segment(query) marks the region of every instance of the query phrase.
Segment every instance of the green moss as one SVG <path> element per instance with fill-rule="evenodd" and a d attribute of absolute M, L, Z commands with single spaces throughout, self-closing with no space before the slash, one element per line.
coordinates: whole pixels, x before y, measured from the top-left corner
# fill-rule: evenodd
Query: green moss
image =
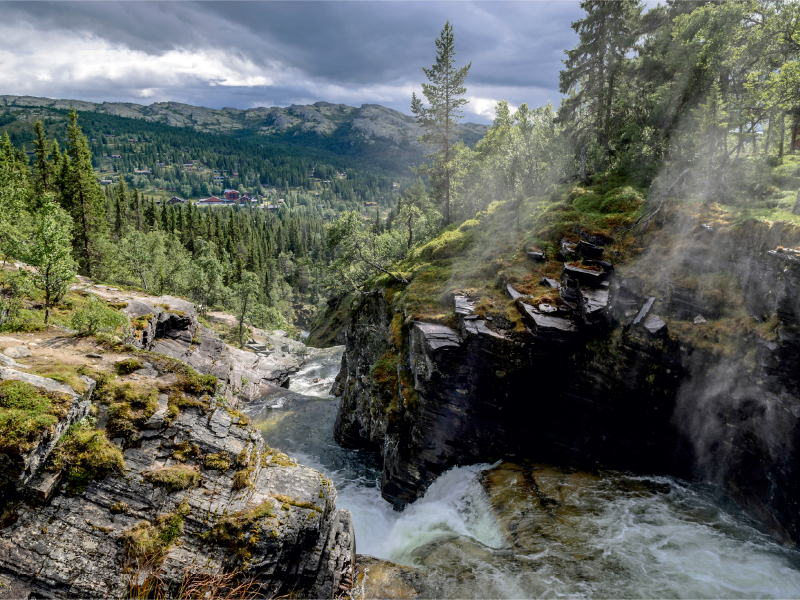
<path fill-rule="evenodd" d="M 179 443 L 174 446 L 172 457 L 180 462 L 186 462 L 191 457 L 198 457 L 200 454 L 199 446 L 191 443 L 187 440 Z"/>
<path fill-rule="evenodd" d="M 44 433 L 52 430 L 59 419 L 66 416 L 72 398 L 64 394 L 39 391 L 36 387 L 26 383 L 10 380 L 0 382 L 0 450 L 10 454 L 20 454 L 35 448 Z"/>
<path fill-rule="evenodd" d="M 292 506 L 300 508 L 322 512 L 321 508 L 310 502 L 305 501 L 301 501 L 284 495 L 277 494 L 272 496 L 277 500 L 283 503 L 284 510 L 288 510 L 287 506 Z"/>
<path fill-rule="evenodd" d="M 386 391 L 386 395 L 390 397 L 396 397 L 398 389 L 398 380 L 397 371 L 401 361 L 401 356 L 394 352 L 388 351 L 370 367 L 370 373 L 373 383 Z"/>
<path fill-rule="evenodd" d="M 470 227 L 465 230 L 457 229 L 446 230 L 432 240 L 421 247 L 417 252 L 422 259 L 429 260 L 436 260 L 454 257 L 461 254 L 471 246 L 475 239 Z"/>
<path fill-rule="evenodd" d="M 219 453 L 206 455 L 203 464 L 206 469 L 216 470 L 224 472 L 231 468 L 232 463 L 230 455 L 227 452 L 223 451 Z"/>
<path fill-rule="evenodd" d="M 184 465 L 174 465 L 169 467 L 164 467 L 144 472 L 143 477 L 152 484 L 159 486 L 164 487 L 170 492 L 175 492 L 195 487 L 199 484 L 201 476 L 199 471 L 195 467 Z"/>
<path fill-rule="evenodd" d="M 240 411 L 233 409 L 229 407 L 226 407 L 226 410 L 232 419 L 238 419 L 237 424 L 239 427 L 244 428 L 251 424 L 251 419 L 247 415 Z"/>
<path fill-rule="evenodd" d="M 174 543 L 183 534 L 183 521 L 190 511 L 188 503 L 184 500 L 177 508 L 175 512 L 159 516 L 154 523 L 143 521 L 123 532 L 122 537 L 128 557 L 142 559 L 149 563 L 153 563 L 162 560 Z"/>
<path fill-rule="evenodd" d="M 267 500 L 262 503 L 249 509 L 232 513 L 221 518 L 210 531 L 203 536 L 207 540 L 211 541 L 231 549 L 240 560 L 247 560 L 250 556 L 250 550 L 255 544 L 259 537 L 259 531 L 265 521 L 274 517 L 273 500 Z"/>
<path fill-rule="evenodd" d="M 139 369 L 143 368 L 143 363 L 139 360 L 135 358 L 129 358 L 115 363 L 115 370 L 118 375 L 122 376 L 127 375 Z"/>
<path fill-rule="evenodd" d="M 109 508 L 110 514 L 125 514 L 129 511 L 129 506 L 124 502 L 120 501 Z"/>
<path fill-rule="evenodd" d="M 235 473 L 232 486 L 236 490 L 243 489 L 249 487 L 253 485 L 251 478 L 254 469 L 251 467 L 244 469 L 240 470 Z"/>
<path fill-rule="evenodd" d="M 576 191 L 580 189 L 582 193 L 570 194 L 575 196 L 571 204 L 573 209 L 584 213 L 595 212 L 600 212 L 603 199 L 601 196 L 590 191 L 577 188 Z"/>
<path fill-rule="evenodd" d="M 112 438 L 120 437 L 130 442 L 138 436 L 139 429 L 152 415 L 158 409 L 158 391 L 147 384 L 139 382 L 128 382 L 121 384 L 116 383 L 108 377 L 99 377 L 97 388 L 97 397 L 99 401 L 107 405 L 109 418 L 107 426 L 107 430 Z"/>
<path fill-rule="evenodd" d="M 84 365 L 70 365 L 59 363 L 39 366 L 35 366 L 30 369 L 31 372 L 41 376 L 49 378 L 65 383 L 78 393 L 84 393 L 89 389 L 86 383 L 81 379 L 81 375 L 87 374 Z"/>
<path fill-rule="evenodd" d="M 644 201 L 643 194 L 630 186 L 626 186 L 612 189 L 602 197 L 602 201 L 599 208 L 602 213 L 619 213 L 634 212 L 638 210 Z"/>
<path fill-rule="evenodd" d="M 61 470 L 69 492 L 82 491 L 89 481 L 102 479 L 113 473 L 119 474 L 124 470 L 125 464 L 121 450 L 109 441 L 105 431 L 96 429 L 85 423 L 76 423 L 62 436 L 50 457 L 45 468 L 49 470 Z"/>

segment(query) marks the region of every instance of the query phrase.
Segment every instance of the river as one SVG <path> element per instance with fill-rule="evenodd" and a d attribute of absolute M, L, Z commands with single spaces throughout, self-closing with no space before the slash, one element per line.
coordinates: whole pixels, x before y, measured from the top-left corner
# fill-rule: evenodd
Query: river
<path fill-rule="evenodd" d="M 364 451 L 340 448 L 333 439 L 333 427 L 339 400 L 327 394 L 340 366 L 342 348 L 311 350 L 306 366 L 292 378 L 289 390 L 262 403 L 254 403 L 246 409 L 259 426 L 268 444 L 325 473 L 335 483 L 338 493 L 337 506 L 353 512 L 358 553 L 414 567 L 413 587 L 424 597 L 459 598 L 523 598 L 558 597 L 783 598 L 800 597 L 800 552 L 777 544 L 711 486 L 665 477 L 636 477 L 619 472 L 588 479 L 570 498 L 570 510 L 558 519 L 556 534 L 539 536 L 524 548 L 510 544 L 479 480 L 487 464 L 455 468 L 444 474 L 429 488 L 425 496 L 399 513 L 380 497 L 380 458 Z"/>

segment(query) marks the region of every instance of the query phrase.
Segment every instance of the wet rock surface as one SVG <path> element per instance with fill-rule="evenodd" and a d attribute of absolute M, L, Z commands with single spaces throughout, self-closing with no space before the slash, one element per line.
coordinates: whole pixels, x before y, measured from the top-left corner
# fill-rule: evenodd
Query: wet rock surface
<path fill-rule="evenodd" d="M 420 496 L 435 478 L 449 467 L 512 456 L 577 467 L 625 469 L 643 473 L 660 473 L 718 483 L 756 518 L 785 540 L 800 541 L 800 374 L 795 365 L 800 352 L 800 260 L 795 252 L 774 248 L 800 244 L 800 233 L 786 225 L 748 222 L 736 227 L 682 228 L 690 232 L 687 244 L 673 248 L 674 255 L 641 259 L 642 276 L 635 269 L 616 274 L 595 256 L 593 269 L 564 264 L 561 282 L 547 282 L 559 288 L 563 304 L 552 314 L 509 290 L 527 327 L 526 335 L 512 335 L 471 312 L 474 299 L 455 300 L 457 327 L 417 323 L 408 324 L 407 349 L 399 358 L 398 377 L 412 380 L 388 393 L 376 388 L 369 372 L 390 346 L 392 309 L 382 297 L 372 296 L 354 308 L 336 391 L 343 397 L 336 427 L 337 441 L 349 447 L 371 447 L 384 455 L 383 496 L 400 507 Z M 707 294 L 692 281 L 712 276 L 735 281 L 728 289 L 741 295 L 747 315 L 773 328 L 774 334 L 741 336 L 735 349 L 688 341 L 673 334 L 673 323 L 708 332 L 727 301 Z M 579 259 L 578 245 L 563 241 L 560 250 L 565 260 Z M 654 296 L 643 269 L 653 268 L 660 290 Z"/>

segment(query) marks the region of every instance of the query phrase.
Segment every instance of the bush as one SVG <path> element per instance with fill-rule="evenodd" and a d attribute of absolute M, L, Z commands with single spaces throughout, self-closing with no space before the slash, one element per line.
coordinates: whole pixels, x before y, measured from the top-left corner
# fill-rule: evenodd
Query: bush
<path fill-rule="evenodd" d="M 101 332 L 106 333 L 112 333 L 118 329 L 127 325 L 127 320 L 125 316 L 117 311 L 109 307 L 102 301 L 97 298 L 92 296 L 86 304 L 75 312 L 71 321 L 72 326 L 77 332 L 79 336 L 93 336 Z"/>
<path fill-rule="evenodd" d="M 217 470 L 223 472 L 227 471 L 231 466 L 232 462 L 230 457 L 227 452 L 223 451 L 216 454 L 209 454 L 205 456 L 204 462 L 204 466 L 206 469 Z"/>

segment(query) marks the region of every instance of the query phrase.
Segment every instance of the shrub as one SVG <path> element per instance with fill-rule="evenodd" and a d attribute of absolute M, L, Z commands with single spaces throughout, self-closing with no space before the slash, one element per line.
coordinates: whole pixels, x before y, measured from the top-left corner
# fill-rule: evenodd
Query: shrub
<path fill-rule="evenodd" d="M 79 336 L 92 336 L 101 332 L 106 333 L 112 333 L 118 329 L 127 325 L 127 320 L 124 315 L 109 307 L 103 302 L 95 297 L 90 297 L 87 303 L 73 314 L 71 322 L 72 326 L 77 332 Z"/>
<path fill-rule="evenodd" d="M 146 480 L 155 485 L 164 487 L 170 492 L 174 492 L 196 487 L 200 481 L 200 473 L 195 467 L 184 465 L 175 465 L 168 467 L 164 467 L 144 472 L 143 475 Z"/>
<path fill-rule="evenodd" d="M 73 491 L 79 491 L 85 488 L 86 484 L 91 480 L 102 479 L 113 473 L 120 473 L 126 467 L 121 450 L 109 441 L 104 431 L 96 429 L 83 420 L 71 426 L 60 440 L 48 461 L 47 468 L 51 470 L 63 470 L 68 490 Z"/>

